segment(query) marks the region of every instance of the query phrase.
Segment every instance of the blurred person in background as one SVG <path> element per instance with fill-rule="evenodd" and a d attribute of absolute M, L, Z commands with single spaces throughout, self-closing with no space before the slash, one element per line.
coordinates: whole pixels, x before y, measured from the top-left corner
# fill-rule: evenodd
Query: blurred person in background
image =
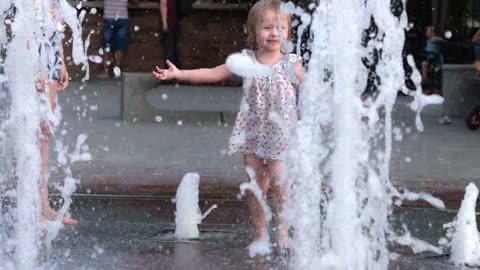
<path fill-rule="evenodd" d="M 178 40 L 180 28 L 179 19 L 181 19 L 177 11 L 177 0 L 160 0 L 160 12 L 161 40 L 162 48 L 163 46 L 164 64 L 168 60 L 176 66 L 181 68 L 180 58 L 180 54 L 178 48 Z"/>
<path fill-rule="evenodd" d="M 105 72 L 107 76 L 117 78 L 121 77 L 122 59 L 127 49 L 128 45 L 129 24 L 128 7 L 129 0 L 104 0 L 104 20 L 103 43 L 103 47 L 105 55 L 104 64 Z M 140 0 L 130 0 L 133 4 L 137 4 Z M 115 48 L 113 53 L 113 48 Z"/>

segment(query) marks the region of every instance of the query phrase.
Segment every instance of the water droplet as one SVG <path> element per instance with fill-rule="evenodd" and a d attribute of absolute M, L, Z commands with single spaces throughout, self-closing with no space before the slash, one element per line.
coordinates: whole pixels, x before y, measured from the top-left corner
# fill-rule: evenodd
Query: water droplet
<path fill-rule="evenodd" d="M 113 74 L 114 72 L 115 77 L 120 77 L 121 75 L 121 69 L 117 66 L 116 65 L 113 69 Z"/>
<path fill-rule="evenodd" d="M 102 63 L 103 60 L 102 57 L 101 57 L 97 55 L 90 55 L 92 56 L 88 56 L 89 61 L 93 62 L 94 63 L 98 64 Z"/>
<path fill-rule="evenodd" d="M 444 38 L 450 39 L 452 36 L 453 35 L 451 31 L 446 31 L 444 35 L 446 37 Z"/>
<path fill-rule="evenodd" d="M 70 256 L 71 252 L 71 250 L 67 248 L 68 249 L 64 250 L 63 254 L 64 258 L 68 258 Z"/>

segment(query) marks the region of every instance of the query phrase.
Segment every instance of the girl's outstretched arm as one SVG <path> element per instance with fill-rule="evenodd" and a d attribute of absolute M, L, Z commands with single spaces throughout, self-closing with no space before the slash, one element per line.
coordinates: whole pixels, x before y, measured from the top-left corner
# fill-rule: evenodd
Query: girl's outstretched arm
<path fill-rule="evenodd" d="M 225 64 L 223 64 L 213 68 L 205 68 L 190 70 L 180 70 L 173 64 L 167 60 L 168 69 L 162 69 L 157 66 L 153 73 L 155 77 L 161 80 L 167 80 L 176 79 L 180 81 L 184 81 L 196 84 L 207 83 L 212 83 L 224 81 L 232 77 L 232 73 L 228 69 Z"/>

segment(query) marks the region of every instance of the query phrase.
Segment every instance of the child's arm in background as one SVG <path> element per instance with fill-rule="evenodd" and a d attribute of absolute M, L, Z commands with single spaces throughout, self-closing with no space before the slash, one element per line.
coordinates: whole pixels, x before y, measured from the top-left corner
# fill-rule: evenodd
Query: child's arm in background
<path fill-rule="evenodd" d="M 301 84 L 303 81 L 304 77 L 304 73 L 302 65 L 302 62 L 300 61 L 296 63 L 295 68 L 295 74 L 297 78 L 300 82 Z"/>
<path fill-rule="evenodd" d="M 230 72 L 225 64 L 223 64 L 213 68 L 205 68 L 190 70 L 180 70 L 176 68 L 177 67 L 167 60 L 168 69 L 161 69 L 157 66 L 155 71 L 153 73 L 155 77 L 161 80 L 167 80 L 176 79 L 180 81 L 184 81 L 189 82 L 194 84 L 209 83 L 221 82 L 226 80 L 232 77 L 232 73 Z"/>

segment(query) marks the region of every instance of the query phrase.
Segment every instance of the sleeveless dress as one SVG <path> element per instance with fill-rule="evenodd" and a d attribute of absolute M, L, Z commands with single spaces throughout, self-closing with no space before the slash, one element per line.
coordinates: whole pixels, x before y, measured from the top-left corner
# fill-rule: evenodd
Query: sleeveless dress
<path fill-rule="evenodd" d="M 243 88 L 244 92 L 229 145 L 229 154 L 233 154 L 237 152 L 244 154 L 255 154 L 257 157 L 268 160 L 283 160 L 283 156 L 288 147 L 288 141 L 291 130 L 295 127 L 298 118 L 297 103 L 297 94 L 300 83 L 295 73 L 295 66 L 302 59 L 295 54 L 286 54 L 279 61 L 272 66 L 274 73 L 269 76 L 257 76 L 253 78 L 244 78 L 243 83 Z M 255 52 L 251 50 L 245 50 L 241 52 L 256 62 Z"/>

